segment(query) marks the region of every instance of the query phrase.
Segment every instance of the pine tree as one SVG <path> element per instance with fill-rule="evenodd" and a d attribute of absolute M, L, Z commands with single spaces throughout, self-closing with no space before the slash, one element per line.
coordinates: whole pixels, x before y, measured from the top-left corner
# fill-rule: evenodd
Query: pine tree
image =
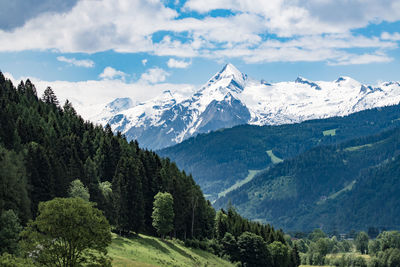
<path fill-rule="evenodd" d="M 140 177 L 140 164 L 138 160 L 133 158 L 122 157 L 119 163 L 113 180 L 112 187 L 114 198 L 114 204 L 116 215 L 116 228 L 122 233 L 129 233 L 131 230 L 137 233 L 142 229 L 144 221 L 144 206 L 143 195 Z"/>
<path fill-rule="evenodd" d="M 53 104 L 51 105 L 59 106 L 59 102 L 54 92 L 51 87 L 48 86 L 45 90 L 42 97 L 42 101 L 48 104 Z"/>

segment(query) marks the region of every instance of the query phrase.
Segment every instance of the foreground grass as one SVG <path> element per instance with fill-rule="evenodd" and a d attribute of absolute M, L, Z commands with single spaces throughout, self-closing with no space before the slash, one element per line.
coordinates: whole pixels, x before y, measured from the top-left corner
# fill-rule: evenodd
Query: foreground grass
<path fill-rule="evenodd" d="M 170 266 L 180 266 L 184 267 L 189 266 L 234 266 L 229 262 L 224 260 L 212 254 L 199 249 L 187 248 L 181 242 L 174 240 L 163 240 L 153 237 L 142 235 L 130 238 L 124 238 L 113 234 L 113 238 L 111 246 L 109 248 L 109 254 L 113 259 L 113 266 L 122 267 L 126 267 L 130 266 L 137 267 Z"/>

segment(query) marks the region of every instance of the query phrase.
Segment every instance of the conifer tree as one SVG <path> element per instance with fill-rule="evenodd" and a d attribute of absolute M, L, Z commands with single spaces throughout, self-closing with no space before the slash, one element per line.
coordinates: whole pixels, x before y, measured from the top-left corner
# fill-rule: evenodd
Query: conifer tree
<path fill-rule="evenodd" d="M 48 86 L 45 90 L 42 97 L 42 101 L 48 104 L 53 104 L 51 105 L 59 106 L 59 102 L 54 92 L 50 86 Z"/>

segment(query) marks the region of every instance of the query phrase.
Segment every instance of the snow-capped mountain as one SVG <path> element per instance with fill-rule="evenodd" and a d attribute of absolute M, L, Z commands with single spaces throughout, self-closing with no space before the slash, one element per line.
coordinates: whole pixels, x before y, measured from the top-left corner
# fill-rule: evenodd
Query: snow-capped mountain
<path fill-rule="evenodd" d="M 104 124 L 109 123 L 113 130 L 123 132 L 128 139 L 137 139 L 142 146 L 154 149 L 158 149 L 178 143 L 196 134 L 247 123 L 258 125 L 271 125 L 301 122 L 305 120 L 345 115 L 370 108 L 400 103 L 400 82 L 389 82 L 383 83 L 376 87 L 362 84 L 349 77 L 340 77 L 335 81 L 312 81 L 299 77 L 293 82 L 283 82 L 271 84 L 267 82 L 254 80 L 242 73 L 231 64 L 227 64 L 221 71 L 217 73 L 204 85 L 190 97 L 175 95 L 170 91 L 166 91 L 160 96 L 147 102 L 136 104 L 128 98 L 119 98 L 106 105 L 100 113 L 90 119 L 95 122 Z"/>

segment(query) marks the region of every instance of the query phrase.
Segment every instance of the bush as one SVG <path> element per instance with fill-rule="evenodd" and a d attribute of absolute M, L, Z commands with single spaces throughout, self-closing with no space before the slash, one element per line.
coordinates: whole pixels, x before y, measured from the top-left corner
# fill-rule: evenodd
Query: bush
<path fill-rule="evenodd" d="M 5 253 L 0 256 L 0 266 L 3 267 L 35 267 L 35 266 L 31 260 L 29 259 L 14 257 L 16 256 L 6 253 Z"/>

